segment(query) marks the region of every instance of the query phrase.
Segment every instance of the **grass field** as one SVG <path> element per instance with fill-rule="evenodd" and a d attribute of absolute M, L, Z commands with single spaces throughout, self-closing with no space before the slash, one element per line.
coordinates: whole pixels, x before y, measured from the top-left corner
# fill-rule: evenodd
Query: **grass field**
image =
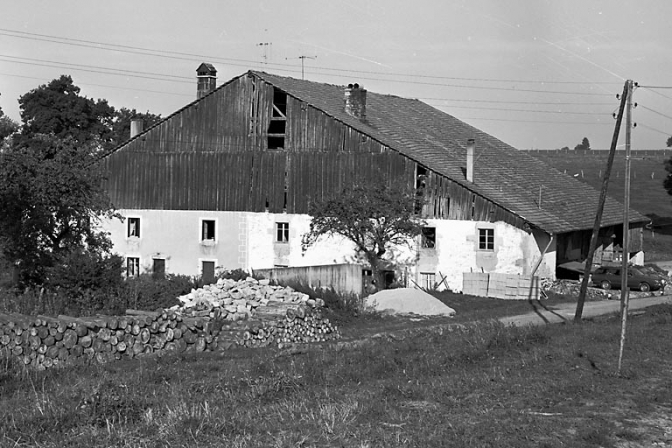
<path fill-rule="evenodd" d="M 427 332 L 395 341 L 378 338 L 369 343 L 338 351 L 326 348 L 290 353 L 267 349 L 188 355 L 130 361 L 102 366 L 82 366 L 46 372 L 30 372 L 6 359 L 0 368 L 0 446 L 33 447 L 296 447 L 450 446 L 455 447 L 649 447 L 658 442 L 672 443 L 672 352 L 668 349 L 672 307 L 662 305 L 632 320 L 622 375 L 616 374 L 620 320 L 613 318 L 572 325 L 516 329 L 486 322 L 443 334 Z"/>
<path fill-rule="evenodd" d="M 672 196 L 668 195 L 662 185 L 667 173 L 664 168 L 664 162 L 672 156 L 672 151 L 648 151 L 639 153 L 635 151 L 631 159 L 631 204 L 634 209 L 646 215 L 654 218 L 654 224 L 667 224 L 672 223 Z M 608 151 L 566 152 L 560 151 L 529 151 L 528 153 L 561 171 L 591 185 L 599 191 L 602 185 L 602 177 L 606 170 Z M 609 185 L 609 195 L 622 202 L 624 195 L 624 184 L 625 162 L 624 151 L 618 151 L 615 158 Z"/>

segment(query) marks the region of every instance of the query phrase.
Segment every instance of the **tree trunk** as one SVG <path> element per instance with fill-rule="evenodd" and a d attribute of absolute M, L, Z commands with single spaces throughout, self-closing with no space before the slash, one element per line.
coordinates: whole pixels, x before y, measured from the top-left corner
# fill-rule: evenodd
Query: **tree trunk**
<path fill-rule="evenodd" d="M 372 273 L 372 283 L 374 287 L 372 293 L 374 293 L 377 291 L 385 289 L 385 282 L 384 273 L 381 265 L 381 261 L 375 254 L 371 253 L 367 253 L 366 256 L 368 260 L 371 267 Z"/>

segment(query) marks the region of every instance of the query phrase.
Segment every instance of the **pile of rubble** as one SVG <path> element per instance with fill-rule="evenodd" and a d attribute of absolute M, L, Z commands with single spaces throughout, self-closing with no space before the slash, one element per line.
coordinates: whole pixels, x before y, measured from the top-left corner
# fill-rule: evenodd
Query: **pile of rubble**
<path fill-rule="evenodd" d="M 542 290 L 548 295 L 549 292 L 569 297 L 578 298 L 581 286 L 581 282 L 576 280 L 561 279 L 553 281 L 546 279 L 542 280 Z M 615 291 L 609 291 L 589 286 L 586 293 L 586 300 L 604 300 L 609 298 Z"/>
<path fill-rule="evenodd" d="M 553 281 L 546 279 L 542 279 L 542 291 L 548 296 L 549 292 L 573 298 L 578 298 L 581 287 L 581 281 L 575 280 L 560 279 Z M 621 295 L 620 290 L 616 289 L 606 290 L 592 286 L 588 286 L 586 293 L 586 300 L 594 301 L 620 299 Z M 629 297 L 647 297 L 656 294 L 663 294 L 664 290 L 653 292 L 643 292 L 631 289 L 629 293 Z M 670 284 L 668 280 L 668 285 Z"/>
<path fill-rule="evenodd" d="M 268 279 L 257 280 L 249 277 L 244 280 L 220 279 L 214 284 L 204 286 L 178 298 L 181 304 L 173 306 L 170 310 L 191 317 L 204 317 L 219 318 L 231 321 L 236 321 L 250 319 L 260 307 L 266 307 L 266 314 L 274 309 L 278 309 L 278 316 L 286 313 L 287 307 L 295 309 L 301 305 L 313 308 L 320 308 L 324 306 L 324 302 L 320 299 L 312 299 L 306 294 L 298 292 L 289 287 L 271 285 Z"/>

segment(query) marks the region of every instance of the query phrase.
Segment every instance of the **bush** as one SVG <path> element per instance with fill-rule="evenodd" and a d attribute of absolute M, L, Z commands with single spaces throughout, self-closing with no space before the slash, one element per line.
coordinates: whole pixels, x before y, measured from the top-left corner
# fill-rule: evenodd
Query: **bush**
<path fill-rule="evenodd" d="M 294 282 L 290 281 L 282 284 L 297 291 L 308 295 L 313 299 L 320 298 L 325 302 L 325 306 L 331 314 L 330 319 L 337 323 L 341 324 L 359 316 L 363 308 L 363 300 L 358 295 L 353 293 L 347 294 L 340 293 L 331 288 L 314 288 L 299 282 Z"/>
<path fill-rule="evenodd" d="M 41 285 L 50 290 L 60 290 L 69 296 L 79 295 L 85 291 L 108 291 L 118 288 L 123 280 L 123 258 L 118 255 L 111 255 L 88 251 L 71 251 L 58 258 L 58 263 L 52 267 L 46 268 L 46 277 Z"/>
<path fill-rule="evenodd" d="M 202 282 L 200 278 L 184 275 L 169 274 L 164 277 L 153 276 L 152 274 L 143 274 L 138 276 L 127 279 L 124 283 L 119 294 L 121 303 L 127 308 L 152 311 L 154 310 L 167 308 L 179 304 L 178 297 L 202 286 Z"/>
<path fill-rule="evenodd" d="M 220 270 L 217 276 L 218 279 L 230 279 L 236 281 L 244 280 L 249 277 L 259 280 L 264 278 L 263 276 L 258 274 L 250 273 L 240 268 L 235 269 L 231 270 L 224 269 Z"/>

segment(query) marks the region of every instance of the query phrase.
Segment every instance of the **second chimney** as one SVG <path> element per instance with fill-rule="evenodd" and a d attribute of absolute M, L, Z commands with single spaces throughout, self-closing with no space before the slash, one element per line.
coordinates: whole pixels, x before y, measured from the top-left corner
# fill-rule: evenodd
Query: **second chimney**
<path fill-rule="evenodd" d="M 467 144 L 466 178 L 466 180 L 473 183 L 474 181 L 474 161 L 475 143 L 475 139 L 468 139 Z"/>
<path fill-rule="evenodd" d="M 366 104 L 367 92 L 363 87 L 358 84 L 350 84 L 346 87 L 344 96 L 345 106 L 345 112 L 352 116 L 361 120 L 366 118 Z"/>
<path fill-rule="evenodd" d="M 143 132 L 143 119 L 132 119 L 130 125 L 130 137 L 131 139 Z"/>
<path fill-rule="evenodd" d="M 202 63 L 197 69 L 197 99 L 201 98 L 216 88 L 216 75 L 217 71 L 213 65 L 208 63 Z"/>

